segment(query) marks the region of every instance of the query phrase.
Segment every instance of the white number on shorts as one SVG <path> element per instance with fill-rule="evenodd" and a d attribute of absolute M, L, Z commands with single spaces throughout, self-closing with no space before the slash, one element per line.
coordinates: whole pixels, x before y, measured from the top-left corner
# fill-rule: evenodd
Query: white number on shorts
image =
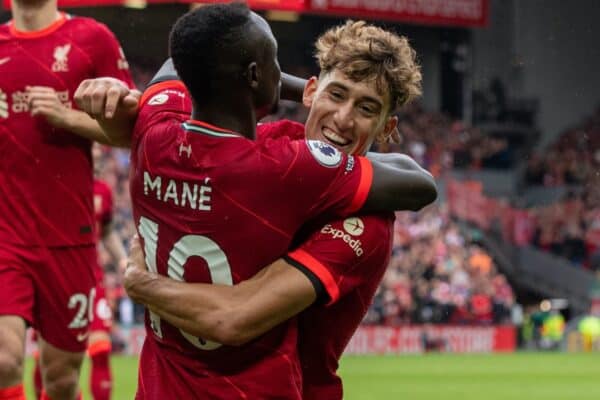
<path fill-rule="evenodd" d="M 167 273 L 170 278 L 179 281 L 184 281 L 184 266 L 189 257 L 196 256 L 202 257 L 206 262 L 213 283 L 233 285 L 231 269 L 226 255 L 218 245 L 208 237 L 200 235 L 185 235 L 175 243 L 169 254 Z M 158 238 L 158 224 L 142 216 L 137 230 L 144 239 L 145 260 L 151 272 L 157 273 L 156 260 L 156 254 Z M 205 350 L 212 350 L 222 346 L 219 343 L 202 339 L 180 330 L 181 334 L 196 347 Z M 150 312 L 150 323 L 155 334 L 162 339 L 161 320 L 157 315 Z"/>
<path fill-rule="evenodd" d="M 72 329 L 77 329 L 82 328 L 87 326 L 89 322 L 93 319 L 93 300 L 95 296 L 95 288 L 92 288 L 90 292 L 89 297 L 82 293 L 77 293 L 72 295 L 69 300 L 68 305 L 68 309 L 73 309 L 78 307 L 77 313 L 71 322 L 68 327 Z"/>

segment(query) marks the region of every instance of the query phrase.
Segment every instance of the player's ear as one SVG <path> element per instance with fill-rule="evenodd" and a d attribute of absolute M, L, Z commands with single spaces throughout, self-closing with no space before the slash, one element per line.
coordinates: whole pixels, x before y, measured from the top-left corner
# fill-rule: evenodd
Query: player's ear
<path fill-rule="evenodd" d="M 396 136 L 399 136 L 399 132 L 397 131 L 398 121 L 398 117 L 394 115 L 394 116 L 389 117 L 385 123 L 384 128 L 379 136 L 375 138 L 378 143 L 387 143 L 391 138 L 394 143 L 397 139 Z"/>
<path fill-rule="evenodd" d="M 246 68 L 245 74 L 244 74 L 248 84 L 250 88 L 254 90 L 258 89 L 259 85 L 260 73 L 258 69 L 258 66 L 256 62 L 251 62 Z"/>
<path fill-rule="evenodd" d="M 308 108 L 312 107 L 312 105 L 318 86 L 318 78 L 315 76 L 313 76 L 306 82 L 303 94 L 303 99 L 302 101 L 304 106 Z"/>

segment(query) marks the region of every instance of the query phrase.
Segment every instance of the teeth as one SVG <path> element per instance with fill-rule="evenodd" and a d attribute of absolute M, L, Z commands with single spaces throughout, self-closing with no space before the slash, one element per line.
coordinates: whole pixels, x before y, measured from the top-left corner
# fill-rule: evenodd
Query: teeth
<path fill-rule="evenodd" d="M 325 137 L 332 142 L 340 146 L 344 146 L 350 143 L 350 140 L 347 139 L 341 136 L 327 128 L 324 128 L 322 132 Z"/>

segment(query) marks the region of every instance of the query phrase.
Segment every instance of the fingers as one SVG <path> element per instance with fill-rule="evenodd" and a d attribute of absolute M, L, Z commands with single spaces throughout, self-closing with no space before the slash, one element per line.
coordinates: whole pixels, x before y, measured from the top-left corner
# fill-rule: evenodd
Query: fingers
<path fill-rule="evenodd" d="M 88 101 L 89 97 L 87 95 L 89 87 L 93 84 L 93 79 L 87 79 L 82 81 L 76 90 L 74 94 L 73 98 L 78 108 L 86 113 L 89 107 Z"/>
<path fill-rule="evenodd" d="M 35 102 L 40 102 L 40 101 L 52 103 L 61 103 L 55 90 L 51 88 L 35 86 L 26 88 L 27 94 L 27 99 L 31 108 Z"/>
<path fill-rule="evenodd" d="M 121 98 L 121 92 L 120 88 L 112 86 L 107 90 L 106 94 L 106 98 L 104 108 L 104 114 L 105 118 L 112 118 L 118 105 Z"/>
<path fill-rule="evenodd" d="M 136 90 L 131 90 L 129 94 L 125 96 L 122 100 L 122 103 L 125 108 L 129 110 L 132 109 L 137 109 L 139 102 L 141 98 L 142 94 L 140 91 Z"/>
<path fill-rule="evenodd" d="M 130 246 L 129 264 L 129 268 L 137 268 L 146 269 L 143 251 L 142 250 L 140 240 L 138 235 L 136 234 L 132 239 Z"/>
<path fill-rule="evenodd" d="M 113 78 L 98 78 L 83 81 L 75 92 L 74 99 L 79 108 L 94 118 L 112 118 L 121 100 L 130 94 L 129 88 L 122 82 Z"/>
<path fill-rule="evenodd" d="M 34 116 L 57 117 L 60 116 L 64 106 L 53 94 L 39 94 L 30 97 L 29 102 L 29 106 L 30 114 Z"/>
<path fill-rule="evenodd" d="M 107 87 L 102 86 L 94 89 L 91 94 L 90 107 L 90 113 L 98 117 L 104 117 L 105 113 L 105 106 L 107 99 L 108 91 Z"/>

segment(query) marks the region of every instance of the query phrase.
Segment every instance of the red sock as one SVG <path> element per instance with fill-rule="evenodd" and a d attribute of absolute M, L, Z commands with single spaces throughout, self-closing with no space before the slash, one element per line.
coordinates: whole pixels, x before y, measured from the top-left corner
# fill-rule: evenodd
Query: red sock
<path fill-rule="evenodd" d="M 34 357 L 35 363 L 33 373 L 33 379 L 35 395 L 36 399 L 41 399 L 41 395 L 43 387 L 41 372 L 39 358 L 39 354 L 37 351 L 34 355 Z"/>
<path fill-rule="evenodd" d="M 92 344 L 88 349 L 88 353 L 91 359 L 90 388 L 94 400 L 109 400 L 110 398 L 112 386 L 112 379 L 109 361 L 111 346 L 109 341 L 103 341 Z"/>
<path fill-rule="evenodd" d="M 6 388 L 0 388 L 0 400 L 26 400 L 25 395 L 24 388 L 22 383 Z"/>

